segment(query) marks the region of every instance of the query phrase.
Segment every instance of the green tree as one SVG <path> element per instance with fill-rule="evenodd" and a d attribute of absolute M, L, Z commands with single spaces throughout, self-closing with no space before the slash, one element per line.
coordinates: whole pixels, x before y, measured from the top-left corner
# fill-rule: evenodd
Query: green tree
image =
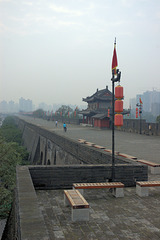
<path fill-rule="evenodd" d="M 5 188 L 0 185 L 0 194 L 1 192 L 0 197 L 0 218 L 2 219 L 7 218 L 10 211 L 13 197 L 11 191 Z"/>
<path fill-rule="evenodd" d="M 23 164 L 28 164 L 28 155 L 29 155 L 25 147 L 21 146 L 22 140 L 22 134 L 20 130 L 16 127 L 13 117 L 7 117 L 4 121 L 2 126 L 0 129 L 0 218 L 5 218 L 7 217 L 10 210 L 13 197 L 13 191 L 15 187 L 16 179 L 16 166 L 19 165 Z"/>
<path fill-rule="evenodd" d="M 79 113 L 80 109 L 79 110 L 78 105 L 73 112 L 72 111 L 71 117 L 75 118 L 80 119 L 80 117 Z"/>
<path fill-rule="evenodd" d="M 0 135 L 6 140 L 4 141 L 11 142 L 17 142 L 20 146 L 22 143 L 22 132 L 18 129 L 16 125 L 13 117 L 7 117 L 3 122 L 3 123 L 0 129 Z"/>
<path fill-rule="evenodd" d="M 157 115 L 156 122 L 156 123 L 160 123 L 160 114 L 158 117 Z"/>
<path fill-rule="evenodd" d="M 44 114 L 44 111 L 41 109 L 39 109 L 33 112 L 33 117 L 42 118 L 43 118 Z"/>
<path fill-rule="evenodd" d="M 9 143 L 5 142 L 0 136 L 0 193 L 1 191 L 0 198 L 0 217 L 3 218 L 7 217 L 8 213 L 9 213 L 12 201 L 13 191 L 15 186 L 16 174 L 16 165 L 20 164 L 22 159 L 20 154 L 17 150 L 16 152 L 17 147 L 17 143 Z"/>
<path fill-rule="evenodd" d="M 72 113 L 73 111 L 73 110 L 70 106 L 64 105 L 62 105 L 56 112 L 60 114 L 61 112 L 62 114 L 62 116 L 68 116 L 68 112 Z"/>

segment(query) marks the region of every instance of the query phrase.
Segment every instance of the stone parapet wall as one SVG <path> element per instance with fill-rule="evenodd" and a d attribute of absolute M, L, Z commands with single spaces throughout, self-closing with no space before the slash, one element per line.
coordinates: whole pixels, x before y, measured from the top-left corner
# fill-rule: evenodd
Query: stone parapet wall
<path fill-rule="evenodd" d="M 69 124 L 73 124 L 80 125 L 78 124 L 82 123 L 83 120 L 78 118 L 71 118 L 58 116 L 54 116 L 54 121 L 58 120 L 56 121 L 60 122 L 64 123 L 64 122 Z"/>
<path fill-rule="evenodd" d="M 86 182 L 103 182 L 110 181 L 112 177 L 112 165 L 76 165 L 52 166 L 29 166 L 29 170 L 31 175 L 34 186 L 37 189 L 57 189 L 72 188 L 73 183 Z M 136 163 L 130 166 L 125 164 L 117 165 L 115 167 L 115 181 L 120 181 L 126 185 L 124 186 L 135 186 L 135 181 L 144 181 L 148 180 L 148 167 L 140 164 Z"/>
<path fill-rule="evenodd" d="M 15 116 L 14 118 L 15 122 L 19 129 L 23 132 L 25 127 L 25 121 L 23 121 L 17 117 Z"/>
<path fill-rule="evenodd" d="M 142 134 L 151 135 L 160 136 L 160 124 L 156 123 L 147 123 L 145 119 L 142 119 L 141 122 L 141 132 Z M 124 119 L 123 124 L 123 125 L 120 129 L 120 130 L 125 131 L 137 133 L 140 133 L 140 119 Z M 150 131 L 149 129 L 149 124 L 151 127 Z"/>
<path fill-rule="evenodd" d="M 50 239 L 47 231 L 45 225 L 43 216 L 39 208 L 39 207 L 36 194 L 29 171 L 28 167 L 26 166 L 19 166 L 16 171 L 17 175 L 17 181 L 16 190 L 17 194 L 15 195 L 16 203 L 16 209 L 17 221 L 15 222 L 15 226 L 16 238 L 14 239 L 20 240 L 24 240 L 28 239 L 35 240 L 48 240 Z"/>
<path fill-rule="evenodd" d="M 24 126 L 23 129 L 24 129 L 23 134 L 24 144 L 27 148 L 30 153 L 30 157 L 31 163 L 37 164 L 38 163 L 44 164 L 46 165 L 49 159 L 51 164 L 54 164 L 55 160 L 55 153 L 56 151 L 57 159 L 56 164 L 94 164 L 111 164 L 112 159 L 111 154 L 104 151 L 105 150 L 101 150 L 79 143 L 79 142 L 57 134 L 48 130 L 44 129 L 32 124 L 28 123 L 23 120 L 19 121 L 20 126 Z M 124 162 L 127 164 L 131 164 L 131 162 L 124 158 L 115 156 L 115 164 L 123 164 Z M 36 154 L 36 149 L 38 146 L 38 142 L 40 145 L 40 150 L 39 154 Z M 40 160 L 41 153 L 43 153 L 43 159 Z"/>

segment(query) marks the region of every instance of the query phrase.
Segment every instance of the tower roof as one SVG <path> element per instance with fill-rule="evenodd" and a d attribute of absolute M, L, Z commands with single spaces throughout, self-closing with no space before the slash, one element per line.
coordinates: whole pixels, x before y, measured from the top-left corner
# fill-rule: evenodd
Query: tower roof
<path fill-rule="evenodd" d="M 82 99 L 84 100 L 82 101 L 87 102 L 93 102 L 98 100 L 105 101 L 112 100 L 112 93 L 108 90 L 108 86 L 107 85 L 105 89 L 100 90 L 96 89 L 98 90 L 92 95 Z"/>

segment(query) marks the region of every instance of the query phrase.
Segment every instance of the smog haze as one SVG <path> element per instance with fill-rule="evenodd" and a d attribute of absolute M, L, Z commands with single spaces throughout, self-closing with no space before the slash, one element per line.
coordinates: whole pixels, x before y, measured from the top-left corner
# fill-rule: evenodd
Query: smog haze
<path fill-rule="evenodd" d="M 59 103 L 83 105 L 82 99 L 93 94 L 97 89 L 103 89 L 107 86 L 111 91 L 111 66 L 115 36 L 117 40 L 116 46 L 118 61 L 118 67 L 122 73 L 121 84 L 124 88 L 124 106 L 129 107 L 129 99 L 148 90 L 160 90 L 160 82 L 159 75 L 160 63 L 159 59 L 160 53 L 160 0 L 117 0 L 113 1 L 105 0 L 66 0 L 56 0 L 52 1 L 46 0 L 0 0 L 0 64 L 0 101 L 4 100 L 8 101 L 12 100 L 18 103 L 20 96 L 26 99 L 30 99 L 36 104 L 43 102 L 48 104 Z"/>

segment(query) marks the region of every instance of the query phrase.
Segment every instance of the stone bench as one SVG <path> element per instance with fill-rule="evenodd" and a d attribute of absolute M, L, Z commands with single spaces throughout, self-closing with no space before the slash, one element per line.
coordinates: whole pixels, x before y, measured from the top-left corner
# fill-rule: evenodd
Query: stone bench
<path fill-rule="evenodd" d="M 78 140 L 79 143 L 83 143 L 89 146 L 94 146 L 95 144 L 86 140 L 82 139 L 78 139 Z"/>
<path fill-rule="evenodd" d="M 137 157 L 126 154 L 122 153 L 118 153 L 118 156 L 120 156 L 133 160 L 137 160 Z"/>
<path fill-rule="evenodd" d="M 85 144 L 88 146 L 94 146 L 95 144 L 91 142 L 87 141 L 85 141 Z"/>
<path fill-rule="evenodd" d="M 80 143 L 83 143 L 89 146 L 92 146 L 98 149 L 105 149 L 105 147 L 98 145 L 96 145 L 96 144 L 83 139 L 78 139 L 79 144 Z"/>
<path fill-rule="evenodd" d="M 103 183 L 74 183 L 73 185 L 73 189 L 78 189 L 81 193 L 82 194 L 83 194 L 83 190 L 86 189 L 97 189 L 104 188 L 113 189 L 113 195 L 116 197 L 124 197 L 124 193 L 123 188 L 124 188 L 124 184 L 120 182 L 105 182 Z"/>
<path fill-rule="evenodd" d="M 89 219 L 89 205 L 88 203 L 81 194 L 78 190 L 64 190 L 64 205 L 67 206 L 70 204 L 71 206 L 71 217 L 72 221 L 88 221 Z"/>
<path fill-rule="evenodd" d="M 104 148 L 103 150 L 106 152 L 111 153 L 112 155 L 112 150 Z M 114 151 L 115 155 L 119 155 L 119 152 L 118 151 Z"/>
<path fill-rule="evenodd" d="M 148 187 L 149 189 L 149 187 L 153 187 L 160 186 L 160 181 L 144 181 L 140 182 L 136 182 L 136 191 L 137 195 L 141 196 L 139 197 L 144 197 L 149 195 Z"/>
<path fill-rule="evenodd" d="M 139 160 L 137 161 L 141 163 L 144 164 L 145 164 L 151 167 L 151 174 L 160 174 L 160 164 L 159 164 L 145 160 Z"/>
<path fill-rule="evenodd" d="M 94 144 L 96 145 L 92 146 L 98 149 L 105 149 L 105 147 L 98 145 Z"/>
<path fill-rule="evenodd" d="M 85 143 L 87 141 L 83 139 L 78 139 L 79 143 Z"/>

